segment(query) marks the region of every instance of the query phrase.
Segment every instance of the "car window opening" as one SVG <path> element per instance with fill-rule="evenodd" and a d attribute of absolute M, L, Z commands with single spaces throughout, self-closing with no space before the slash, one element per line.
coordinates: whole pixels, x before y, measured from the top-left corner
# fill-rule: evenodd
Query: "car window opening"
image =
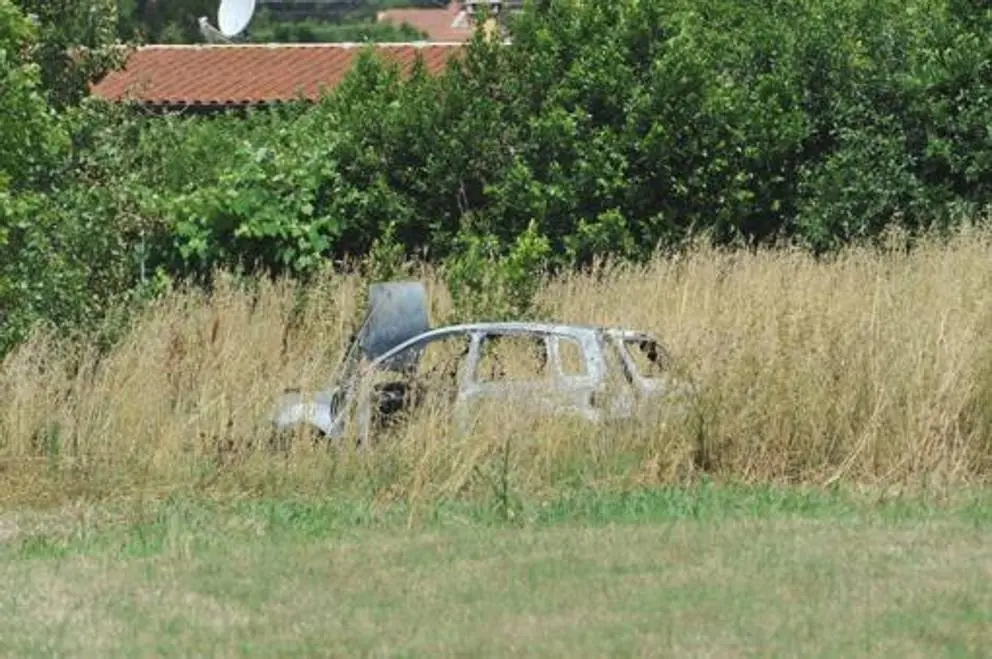
<path fill-rule="evenodd" d="M 494 334 L 483 337 L 480 347 L 480 357 L 476 371 L 476 378 L 481 382 L 512 382 L 548 380 L 553 376 L 549 366 L 549 354 L 546 337 L 540 336 L 533 336 L 509 334 L 501 335 Z"/>
<path fill-rule="evenodd" d="M 623 342 L 624 348 L 638 376 L 642 378 L 656 378 L 662 376 L 667 369 L 667 361 L 665 353 L 655 341 L 640 339 L 628 339 Z"/>

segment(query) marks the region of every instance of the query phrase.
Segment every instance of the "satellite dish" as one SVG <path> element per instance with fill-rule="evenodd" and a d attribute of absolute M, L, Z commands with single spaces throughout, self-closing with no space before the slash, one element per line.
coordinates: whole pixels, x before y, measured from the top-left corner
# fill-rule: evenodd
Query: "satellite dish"
<path fill-rule="evenodd" d="M 214 27 L 210 25 L 208 20 L 205 16 L 198 18 L 199 29 L 201 34 L 208 43 L 230 43 L 230 40 Z"/>
<path fill-rule="evenodd" d="M 221 0 L 218 12 L 218 26 L 221 33 L 227 37 L 233 37 L 244 31 L 250 22 L 255 10 L 256 0 Z"/>

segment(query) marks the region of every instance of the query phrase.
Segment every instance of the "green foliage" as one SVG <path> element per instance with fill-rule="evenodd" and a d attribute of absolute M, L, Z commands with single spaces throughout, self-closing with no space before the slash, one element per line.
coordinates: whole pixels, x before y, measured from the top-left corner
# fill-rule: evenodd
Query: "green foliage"
<path fill-rule="evenodd" d="M 20 10 L 8 0 L 0 0 L 0 354 L 25 334 L 35 317 L 23 312 L 38 299 L 37 280 L 45 277 L 47 268 L 58 269 L 58 264 L 46 251 L 39 227 L 47 218 L 43 217 L 45 199 L 36 191 L 49 176 L 49 169 L 57 165 L 67 137 L 45 101 L 39 67 L 28 59 L 27 54 L 36 42 L 36 29 Z"/>
<path fill-rule="evenodd" d="M 79 86 L 63 82 L 41 57 L 41 88 L 26 57 L 43 51 L 7 46 L 0 66 L 8 85 L 0 99 L 0 188 L 19 185 L 32 194 L 3 196 L 4 238 L 30 254 L 51 249 L 73 291 L 89 287 L 101 300 L 123 296 L 135 286 L 190 276 L 204 280 L 218 267 L 239 267 L 306 277 L 333 261 L 359 258 L 377 278 L 403 272 L 412 258 L 444 264 L 462 317 L 538 314 L 528 300 L 541 273 L 586 264 L 605 254 L 638 260 L 681 245 L 698 232 L 723 245 L 785 239 L 822 251 L 882 236 L 894 226 L 910 234 L 976 217 L 992 203 L 992 9 L 978 0 L 763 0 L 746 4 L 727 0 L 623 0 L 607 3 L 560 0 L 534 3 L 511 24 L 512 46 L 486 41 L 479 35 L 444 75 L 430 76 L 421 62 L 409 76 L 367 52 L 341 86 L 316 105 L 209 118 L 143 117 L 96 103 L 74 107 L 57 122 L 38 96 L 45 89 L 56 108 Z M 76 9 L 61 22 L 46 8 L 40 37 L 50 50 L 75 34 L 76 43 L 109 44 L 103 23 L 81 30 Z M 98 312 L 89 302 L 66 309 L 37 301 L 35 315 L 52 318 Z M 0 22 L 0 39 L 23 44 L 31 27 L 8 18 Z M 43 219 L 45 241 L 12 230 L 36 214 Z M 111 264 L 109 277 L 86 275 L 78 258 Z M 8 269 L 4 291 L 18 290 L 29 271 Z M 169 7 L 190 19 L 205 13 L 191 1 Z M 123 14 L 152 7 L 136 0 Z"/>
<path fill-rule="evenodd" d="M 41 66 L 43 83 L 51 103 L 57 107 L 76 104 L 86 95 L 88 84 L 122 63 L 126 53 L 116 39 L 118 14 L 116 0 L 14 0 L 26 14 L 37 16 L 39 37 L 31 52 L 31 58 Z"/>
<path fill-rule="evenodd" d="M 517 237 L 509 248 L 504 248 L 498 238 L 492 235 L 479 235 L 469 234 L 459 237 L 457 249 L 445 264 L 445 277 L 452 293 L 454 319 L 464 321 L 498 321 L 510 318 L 529 319 L 539 316 L 541 310 L 534 307 L 534 297 L 541 284 L 551 253 L 549 240 L 539 233 L 536 222 L 531 222 L 527 229 Z"/>
<path fill-rule="evenodd" d="M 117 32 L 120 38 L 127 40 L 135 40 L 147 43 L 189 43 L 202 42 L 197 20 L 201 15 L 210 17 L 212 23 L 216 23 L 216 14 L 219 4 L 218 0 L 171 0 L 164 2 L 157 0 L 119 0 L 118 8 Z"/>
<path fill-rule="evenodd" d="M 28 19 L 8 0 L 0 0 L 0 193 L 12 188 L 16 190 L 32 184 L 40 177 L 44 177 L 46 169 L 56 163 L 59 152 L 64 144 L 64 133 L 60 131 L 55 117 L 46 104 L 42 87 L 39 67 L 28 59 L 26 52 L 35 45 L 36 31 Z M 0 204 L 0 218 L 12 212 Z M 3 224 L 0 220 L 0 247 L 3 243 Z"/>
<path fill-rule="evenodd" d="M 406 259 L 405 248 L 396 238 L 395 223 L 389 223 L 385 228 L 382 235 L 374 241 L 371 247 L 363 260 L 363 273 L 370 281 L 377 282 L 410 277 L 410 262 Z"/>
<path fill-rule="evenodd" d="M 164 209 L 174 229 L 175 265 L 182 272 L 203 276 L 218 267 L 240 264 L 253 268 L 306 276 L 317 270 L 324 256 L 363 255 L 390 222 L 402 227 L 414 224 L 412 208 L 390 185 L 386 175 L 375 166 L 378 154 L 357 144 L 348 131 L 350 122 L 363 119 L 347 113 L 358 110 L 329 101 L 291 124 L 276 125 L 264 114 L 243 123 L 240 119 L 215 119 L 234 135 L 246 129 L 259 139 L 228 140 L 223 165 L 173 197 Z M 397 93 L 396 74 L 365 56 L 352 83 L 361 90 L 365 107 L 381 105 L 384 98 Z M 253 130 L 256 125 L 272 126 L 272 131 Z M 211 120 L 200 126 L 209 131 Z"/>
<path fill-rule="evenodd" d="M 40 322 L 68 333 L 99 328 L 105 315 L 129 296 L 129 291 L 138 284 L 133 261 L 133 237 L 105 220 L 112 210 L 112 200 L 99 190 L 76 189 L 52 199 L 35 193 L 12 197 L 0 194 L 0 224 L 5 230 L 5 246 L 0 255 L 0 304 L 5 316 L 0 332 L 0 354 L 21 340 Z M 86 214 L 79 211 L 83 206 L 91 208 Z"/>
<path fill-rule="evenodd" d="M 370 21 L 341 23 L 314 20 L 292 21 L 279 21 L 269 20 L 263 15 L 253 20 L 250 30 L 249 40 L 256 43 L 326 43 L 349 42 L 399 42 L 425 40 L 428 35 L 407 24 L 395 25 Z"/>
<path fill-rule="evenodd" d="M 349 4 L 345 12 L 330 16 L 313 17 L 302 20 L 282 20 L 274 17 L 268 8 L 259 6 L 244 37 L 247 41 L 259 43 L 324 42 L 363 42 L 408 41 L 422 39 L 426 35 L 407 25 L 397 26 L 375 23 L 376 10 L 397 3 L 387 2 L 365 2 L 354 8 Z M 166 2 L 151 0 L 119 0 L 118 5 L 117 33 L 121 39 L 151 43 L 202 43 L 198 25 L 198 18 L 205 15 L 215 25 L 218 0 L 170 0 Z M 423 5 L 437 7 L 435 2 Z"/>

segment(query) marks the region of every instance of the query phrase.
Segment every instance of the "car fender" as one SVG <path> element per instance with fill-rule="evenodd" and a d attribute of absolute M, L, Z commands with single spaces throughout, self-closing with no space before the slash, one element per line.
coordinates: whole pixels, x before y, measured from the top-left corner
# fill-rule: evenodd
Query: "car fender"
<path fill-rule="evenodd" d="M 277 430 L 283 430 L 293 428 L 303 424 L 309 425 L 317 429 L 327 436 L 337 438 L 343 434 L 343 418 L 335 413 L 334 404 L 334 391 L 330 392 L 320 392 L 308 399 L 298 392 L 287 392 L 280 399 L 273 421 Z"/>

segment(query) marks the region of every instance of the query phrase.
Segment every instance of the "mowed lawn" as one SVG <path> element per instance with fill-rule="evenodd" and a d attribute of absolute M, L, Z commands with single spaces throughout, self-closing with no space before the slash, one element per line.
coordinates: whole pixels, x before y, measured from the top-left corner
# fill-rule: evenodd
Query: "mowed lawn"
<path fill-rule="evenodd" d="M 80 506 L 52 512 L 5 511 L 0 518 L 0 653 L 4 656 L 597 656 L 989 656 L 992 639 L 992 500 L 986 493 L 953 505 L 859 503 L 836 495 L 712 488 L 579 497 L 524 509 L 510 522 L 482 508 L 448 506 L 412 520 L 405 511 L 316 502 L 252 502 L 222 505 L 191 500 L 160 503 Z"/>

